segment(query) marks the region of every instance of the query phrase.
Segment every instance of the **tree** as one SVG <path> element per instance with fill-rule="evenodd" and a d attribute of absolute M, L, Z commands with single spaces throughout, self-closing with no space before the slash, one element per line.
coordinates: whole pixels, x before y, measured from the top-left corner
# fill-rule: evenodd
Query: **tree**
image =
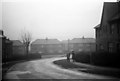
<path fill-rule="evenodd" d="M 21 35 L 21 38 L 22 42 L 25 47 L 25 51 L 28 56 L 29 51 L 29 47 L 32 40 L 32 34 L 30 32 L 26 31 L 27 32 L 23 32 Z"/>

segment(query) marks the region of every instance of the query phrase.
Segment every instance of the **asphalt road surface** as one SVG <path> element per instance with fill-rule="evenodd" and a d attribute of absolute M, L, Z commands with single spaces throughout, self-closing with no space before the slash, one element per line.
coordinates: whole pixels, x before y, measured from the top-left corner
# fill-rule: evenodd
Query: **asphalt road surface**
<path fill-rule="evenodd" d="M 63 59 L 65 59 L 65 57 L 56 57 L 52 58 L 49 58 L 37 60 L 25 62 L 20 63 L 16 64 L 8 70 L 7 74 L 6 75 L 6 79 L 20 79 L 18 80 L 23 79 L 111 79 L 111 77 L 97 75 L 89 74 L 87 73 L 74 71 L 67 69 L 60 68 L 60 67 L 54 64 L 53 65 L 53 61 Z"/>

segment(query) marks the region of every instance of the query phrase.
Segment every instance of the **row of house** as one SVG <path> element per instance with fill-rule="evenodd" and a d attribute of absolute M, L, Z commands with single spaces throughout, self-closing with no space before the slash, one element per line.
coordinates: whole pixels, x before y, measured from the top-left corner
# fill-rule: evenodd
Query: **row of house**
<path fill-rule="evenodd" d="M 96 51 L 104 51 L 112 53 L 116 53 L 120 52 L 120 1 L 116 2 L 105 2 L 103 8 L 102 16 L 100 24 L 95 27 L 96 35 Z"/>
<path fill-rule="evenodd" d="M 82 51 L 95 51 L 95 39 L 93 38 L 87 38 L 81 37 L 83 38 L 75 38 L 71 40 L 66 40 L 60 41 L 56 39 L 38 39 L 32 42 L 30 46 L 31 49 L 30 50 L 31 53 L 37 53 L 52 54 L 58 54 L 65 53 L 69 51 L 72 51 L 73 50 L 77 52 Z M 25 55 L 25 48 L 21 41 L 17 40 L 11 40 L 7 39 L 2 30 L 1 29 L 1 34 L 0 41 L 1 49 L 0 47 L 1 55 L 2 55 L 4 59 L 5 56 L 5 58 L 14 56 L 15 55 Z"/>
<path fill-rule="evenodd" d="M 55 39 L 39 39 L 35 40 L 33 43 L 32 41 L 31 48 L 31 52 L 33 53 L 37 52 L 38 53 L 62 53 L 63 49 L 62 47 L 63 47 L 59 40 Z"/>
<path fill-rule="evenodd" d="M 11 40 L 7 38 L 4 34 L 3 30 L 0 30 L 0 56 L 3 60 L 4 59 L 10 58 L 16 55 L 24 55 L 25 54 L 25 50 L 24 46 L 21 41 L 17 40 Z"/>
<path fill-rule="evenodd" d="M 120 52 L 120 2 L 104 2 L 103 10 L 102 15 L 101 22 L 95 27 L 96 35 L 96 39 L 92 38 L 83 38 L 85 37 L 79 38 L 74 38 L 70 40 L 68 40 L 60 41 L 56 39 L 47 39 L 49 38 L 43 39 L 38 39 L 32 42 L 31 45 L 31 51 L 29 52 L 36 53 L 44 53 L 49 54 L 54 53 L 58 54 L 61 53 L 65 53 L 73 50 L 77 52 L 82 51 L 92 51 L 90 52 L 96 51 L 100 51 L 115 52 L 113 53 L 118 52 L 116 53 Z M 3 57 L 7 57 L 5 55 L 7 54 L 12 55 L 16 54 L 20 54 L 24 55 L 25 53 L 25 49 L 21 41 L 17 40 L 13 40 L 11 41 L 5 37 L 3 31 L 0 31 L 0 43 L 2 46 L 0 48 L 0 52 L 2 52 L 4 54 L 3 56 Z"/>
<path fill-rule="evenodd" d="M 1 29 L 0 31 L 0 57 L 4 59 L 12 56 L 12 41 L 10 41 L 5 35 L 4 37 L 4 33 Z"/>
<path fill-rule="evenodd" d="M 13 44 L 12 43 L 13 55 L 17 55 L 15 54 L 20 55 L 25 55 L 25 47 L 21 41 L 19 40 L 11 40 Z"/>
<path fill-rule="evenodd" d="M 32 41 L 31 48 L 31 52 L 34 53 L 57 53 L 57 54 L 61 53 L 65 53 L 69 51 L 72 51 L 73 50 L 77 52 L 82 51 L 95 51 L 95 45 L 96 47 L 95 43 L 95 39 L 93 38 L 86 38 L 82 37 L 84 38 L 75 38 L 71 40 L 68 40 L 60 41 L 56 39 L 38 39 L 33 42 Z"/>

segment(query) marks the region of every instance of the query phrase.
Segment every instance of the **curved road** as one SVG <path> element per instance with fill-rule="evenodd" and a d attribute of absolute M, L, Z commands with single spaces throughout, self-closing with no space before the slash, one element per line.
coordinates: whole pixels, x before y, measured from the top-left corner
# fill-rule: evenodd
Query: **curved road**
<path fill-rule="evenodd" d="M 53 61 L 63 59 L 65 59 L 65 57 L 53 57 L 55 58 L 50 58 L 37 60 L 31 61 L 20 63 L 19 63 L 15 65 L 9 69 L 7 75 L 6 73 L 6 78 L 9 79 L 110 79 L 110 77 L 95 75 L 81 72 L 73 71 L 66 69 L 61 68 L 58 66 L 53 64 Z"/>

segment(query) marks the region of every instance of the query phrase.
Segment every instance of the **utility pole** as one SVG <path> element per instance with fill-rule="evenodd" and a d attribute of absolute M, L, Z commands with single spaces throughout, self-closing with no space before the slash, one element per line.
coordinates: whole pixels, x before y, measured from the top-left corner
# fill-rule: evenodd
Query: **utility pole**
<path fill-rule="evenodd" d="M 92 49 L 91 51 L 91 44 L 92 46 L 91 42 L 89 46 L 90 46 L 90 64 L 92 64 L 92 51 L 91 53 Z"/>
<path fill-rule="evenodd" d="M 69 51 L 69 38 L 68 40 L 68 53 Z"/>
<path fill-rule="evenodd" d="M 47 44 L 48 38 L 46 36 L 46 46 L 45 50 L 46 48 L 46 53 L 49 53 L 47 52 L 48 48 L 47 50 Z"/>

